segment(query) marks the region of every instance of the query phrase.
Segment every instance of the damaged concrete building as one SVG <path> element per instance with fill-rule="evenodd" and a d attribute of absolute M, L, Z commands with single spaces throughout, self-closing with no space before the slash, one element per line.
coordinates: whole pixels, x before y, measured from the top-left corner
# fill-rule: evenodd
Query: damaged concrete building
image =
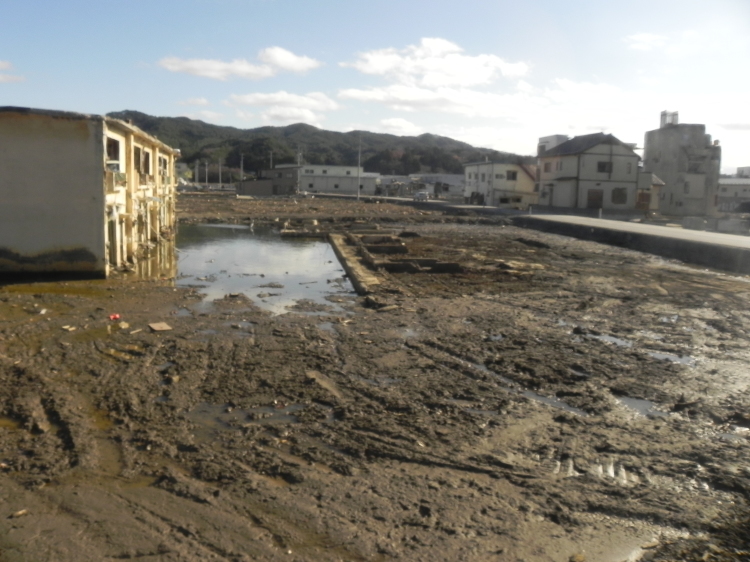
<path fill-rule="evenodd" d="M 703 124 L 682 124 L 678 122 L 678 113 L 663 111 L 661 117 L 659 129 L 648 131 L 645 136 L 644 170 L 658 175 L 666 184 L 662 190 L 660 197 L 659 209 L 662 214 L 674 216 L 711 216 L 717 214 L 719 176 L 721 159 L 721 148 L 718 141 L 712 141 Z"/>
<path fill-rule="evenodd" d="M 106 277 L 112 269 L 137 261 L 140 249 L 171 235 L 175 222 L 175 161 L 180 153 L 131 124 L 109 117 L 68 112 L 14 107 L 0 107 L 0 260 L 0 273 L 39 272 L 71 272 Z"/>

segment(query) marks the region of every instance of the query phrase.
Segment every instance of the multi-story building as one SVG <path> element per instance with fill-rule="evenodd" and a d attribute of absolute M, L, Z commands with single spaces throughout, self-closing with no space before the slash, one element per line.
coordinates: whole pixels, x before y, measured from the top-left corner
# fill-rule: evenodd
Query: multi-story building
<path fill-rule="evenodd" d="M 0 264 L 0 272 L 42 272 L 67 271 L 106 276 L 112 268 L 136 261 L 142 245 L 158 241 L 174 228 L 175 188 L 174 167 L 179 151 L 168 146 L 129 123 L 108 117 L 67 112 L 13 107 L 0 107 Z"/>
<path fill-rule="evenodd" d="M 349 194 L 357 194 L 357 186 L 359 181 L 359 192 L 363 195 L 374 195 L 380 183 L 380 173 L 365 173 L 361 167 L 349 166 L 314 165 L 306 164 L 301 166 L 300 173 L 300 190 L 309 192 Z"/>
<path fill-rule="evenodd" d="M 659 210 L 663 215 L 692 216 L 703 216 L 716 214 L 721 152 L 718 141 L 712 142 L 711 136 L 706 134 L 705 125 L 695 124 L 678 124 L 678 113 L 662 112 L 660 128 L 646 133 L 644 152 L 644 169 L 655 174 L 666 183 L 661 192 Z"/>
<path fill-rule="evenodd" d="M 613 210 L 633 210 L 637 208 L 639 180 L 639 156 L 634 151 L 634 145 L 626 144 L 610 134 L 594 133 L 569 139 L 562 135 L 541 138 L 539 145 L 539 204 L 548 206 Z"/>
<path fill-rule="evenodd" d="M 481 162 L 468 163 L 464 165 L 464 198 L 467 203 L 483 204 L 493 206 L 526 207 L 537 203 L 539 194 L 535 191 L 536 171 L 535 166 L 485 161 Z"/>

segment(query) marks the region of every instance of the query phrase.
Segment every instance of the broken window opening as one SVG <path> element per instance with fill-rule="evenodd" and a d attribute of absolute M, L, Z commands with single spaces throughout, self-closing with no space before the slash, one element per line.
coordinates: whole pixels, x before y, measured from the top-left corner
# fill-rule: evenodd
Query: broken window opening
<path fill-rule="evenodd" d="M 603 162 L 601 161 L 597 163 L 597 172 L 602 173 L 611 173 L 612 171 L 612 162 Z"/>
<path fill-rule="evenodd" d="M 611 196 L 611 200 L 613 204 L 627 204 L 627 188 L 623 187 L 617 187 L 612 190 Z"/>
<path fill-rule="evenodd" d="M 507 171 L 506 174 L 506 179 L 509 181 L 516 181 L 517 179 L 517 171 Z"/>

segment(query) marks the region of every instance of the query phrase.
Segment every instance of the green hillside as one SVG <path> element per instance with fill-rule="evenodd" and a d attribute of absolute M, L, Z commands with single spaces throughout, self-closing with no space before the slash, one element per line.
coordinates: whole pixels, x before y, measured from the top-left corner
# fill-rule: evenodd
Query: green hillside
<path fill-rule="evenodd" d="M 197 160 L 219 163 L 230 168 L 240 168 L 240 154 L 244 154 L 244 170 L 255 171 L 269 167 L 270 154 L 273 150 L 273 164 L 296 162 L 296 152 L 301 151 L 304 161 L 311 164 L 356 165 L 359 142 L 361 137 L 362 163 L 365 171 L 399 175 L 424 172 L 463 173 L 462 163 L 488 158 L 493 161 L 534 163 L 535 158 L 480 148 L 445 137 L 429 134 L 417 136 L 399 136 L 361 131 L 343 133 L 323 130 L 306 124 L 295 124 L 282 127 L 265 127 L 246 129 L 214 125 L 184 117 L 156 117 L 135 111 L 126 110 L 107 114 L 111 117 L 127 120 L 166 143 L 182 150 L 182 161 L 191 165 Z"/>

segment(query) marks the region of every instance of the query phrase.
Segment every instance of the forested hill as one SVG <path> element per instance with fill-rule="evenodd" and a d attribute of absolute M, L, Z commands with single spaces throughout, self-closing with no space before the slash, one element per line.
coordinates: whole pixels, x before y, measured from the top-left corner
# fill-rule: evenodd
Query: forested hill
<path fill-rule="evenodd" d="M 323 130 L 306 124 L 297 124 L 280 127 L 269 126 L 252 129 L 243 129 L 214 125 L 184 117 L 156 117 L 135 111 L 127 110 L 107 114 L 111 117 L 127 120 L 171 146 L 182 150 L 182 161 L 192 165 L 198 159 L 236 168 L 240 166 L 240 154 L 244 155 L 244 170 L 253 171 L 268 168 L 271 150 L 274 164 L 295 162 L 297 152 L 301 151 L 305 162 L 311 164 L 356 165 L 359 142 L 361 136 L 362 162 L 365 171 L 401 175 L 424 172 L 463 173 L 462 163 L 487 159 L 495 161 L 534 163 L 534 158 L 475 147 L 452 139 L 431 134 L 416 136 L 399 136 L 361 131 L 343 133 Z"/>

